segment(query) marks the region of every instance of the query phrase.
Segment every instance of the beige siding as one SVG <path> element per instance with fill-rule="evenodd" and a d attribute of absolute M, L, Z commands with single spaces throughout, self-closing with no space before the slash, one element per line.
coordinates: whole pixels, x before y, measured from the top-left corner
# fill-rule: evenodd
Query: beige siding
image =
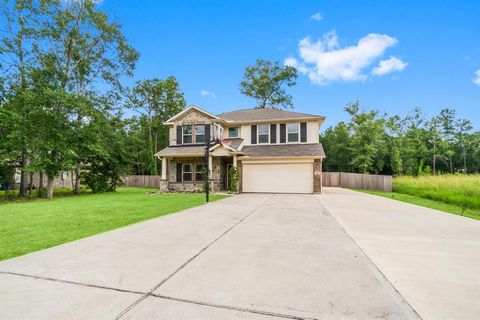
<path fill-rule="evenodd" d="M 319 141 L 319 131 L 320 127 L 318 122 L 307 122 L 307 143 L 318 143 Z"/>
<path fill-rule="evenodd" d="M 316 121 L 309 121 L 311 122 L 307 122 L 307 143 L 319 143 L 319 130 L 320 126 L 318 122 Z M 251 145 L 251 130 L 250 125 L 242 125 L 241 132 L 241 136 L 245 141 L 244 140 L 244 145 Z M 277 126 L 276 139 L 278 145 L 280 142 L 280 123 L 277 123 Z"/>
<path fill-rule="evenodd" d="M 169 145 L 175 145 L 176 143 L 176 134 L 175 127 L 171 126 L 169 129 Z"/>
<path fill-rule="evenodd" d="M 251 139 L 251 126 L 249 125 L 242 125 L 241 128 L 241 136 L 243 140 L 244 138 L 244 145 L 250 145 Z"/>

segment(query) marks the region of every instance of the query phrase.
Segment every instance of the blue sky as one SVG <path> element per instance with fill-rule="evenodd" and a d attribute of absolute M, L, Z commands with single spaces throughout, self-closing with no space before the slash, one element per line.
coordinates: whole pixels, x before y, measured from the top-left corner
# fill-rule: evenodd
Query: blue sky
<path fill-rule="evenodd" d="M 476 128 L 480 128 L 480 70 L 478 84 L 474 83 L 476 71 L 480 69 L 480 1 L 272 1 L 206 1 L 104 0 L 101 7 L 121 23 L 130 42 L 141 54 L 134 79 L 141 79 L 174 75 L 179 81 L 189 104 L 194 104 L 214 113 L 237 109 L 255 107 L 255 101 L 240 94 L 239 86 L 245 66 L 253 64 L 257 58 L 294 64 L 301 70 L 296 87 L 290 90 L 294 98 L 294 111 L 327 115 L 326 127 L 348 118 L 343 109 L 346 104 L 358 99 L 366 110 L 377 109 L 387 113 L 404 115 L 417 106 L 422 108 L 427 115 L 433 115 L 446 107 L 455 108 L 460 116 L 471 120 Z"/>

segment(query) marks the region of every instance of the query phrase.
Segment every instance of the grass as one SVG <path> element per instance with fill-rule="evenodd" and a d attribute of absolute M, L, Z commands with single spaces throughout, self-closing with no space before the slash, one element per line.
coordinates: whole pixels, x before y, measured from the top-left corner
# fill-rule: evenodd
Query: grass
<path fill-rule="evenodd" d="M 437 176 L 426 176 L 414 177 L 404 176 L 394 178 L 393 185 L 393 192 L 386 192 L 366 190 L 358 190 L 368 193 L 410 203 L 417 205 L 464 216 L 480 220 L 480 175 L 441 175 Z"/>
<path fill-rule="evenodd" d="M 357 191 L 364 192 L 370 194 L 405 202 L 416 205 L 433 209 L 467 217 L 475 219 L 480 221 L 480 209 L 475 209 L 463 208 L 460 206 L 439 201 L 424 198 L 407 194 L 404 194 L 396 192 L 388 192 L 368 190 L 355 190 Z"/>
<path fill-rule="evenodd" d="M 17 202 L 33 201 L 37 200 L 41 200 L 38 195 L 38 190 L 33 190 L 29 196 L 27 193 L 27 197 L 23 199 L 19 199 L 18 196 L 19 192 L 17 188 L 16 190 L 0 191 L 0 204 L 6 203 Z M 54 198 L 74 196 L 79 196 L 74 194 L 71 188 L 57 188 L 53 190 Z M 90 189 L 85 189 L 81 188 L 81 195 L 88 194 L 92 193 Z"/>
<path fill-rule="evenodd" d="M 0 204 L 0 260 L 4 260 L 103 232 L 149 219 L 165 215 L 206 203 L 205 202 L 205 194 L 174 194 L 150 195 L 146 193 L 157 189 L 129 188 L 121 188 L 115 192 L 68 197 L 46 200 L 15 202 Z M 227 197 L 220 195 L 211 195 L 211 200 L 215 201 Z"/>
<path fill-rule="evenodd" d="M 441 176 L 401 177 L 395 177 L 393 184 L 393 191 L 397 193 L 406 194 L 422 198 L 438 201 L 460 207 L 477 210 L 480 210 L 480 175 L 439 175 Z"/>

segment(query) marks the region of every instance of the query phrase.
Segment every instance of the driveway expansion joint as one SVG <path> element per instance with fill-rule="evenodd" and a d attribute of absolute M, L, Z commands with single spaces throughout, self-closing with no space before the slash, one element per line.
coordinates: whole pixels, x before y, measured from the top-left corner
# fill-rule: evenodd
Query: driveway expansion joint
<path fill-rule="evenodd" d="M 15 276 L 60 283 L 99 289 L 115 291 L 119 292 L 143 295 L 141 300 L 136 303 L 139 303 L 149 296 L 160 299 L 179 302 L 183 303 L 215 308 L 242 312 L 267 316 L 296 320 L 319 320 L 315 318 L 302 317 L 286 314 L 277 313 L 265 311 L 225 305 L 214 304 L 206 302 L 180 298 L 154 294 L 150 292 L 146 292 L 136 291 L 112 287 L 66 280 L 27 274 L 5 271 L 0 271 L 0 274 L 6 275 Z M 133 308 L 133 304 L 132 306 L 129 310 Z"/>
<path fill-rule="evenodd" d="M 417 317 L 421 320 L 423 319 L 417 311 L 406 299 L 397 289 L 394 285 L 380 269 L 357 242 L 353 237 L 343 226 L 338 220 L 326 207 L 318 197 L 315 197 L 320 203 L 323 207 L 322 214 L 326 214 L 330 216 L 333 220 L 358 248 L 364 255 L 369 263 L 373 266 L 382 278 L 384 280 L 389 284 L 394 291 L 402 300 L 413 312 Z"/>
<path fill-rule="evenodd" d="M 67 284 L 80 286 L 93 288 L 109 290 L 114 291 L 126 293 L 139 294 L 147 294 L 144 292 L 131 290 L 113 287 L 106 286 L 80 282 L 67 280 L 48 277 L 27 274 L 8 271 L 1 271 L 0 269 L 0 274 L 6 275 L 17 276 L 21 277 L 54 282 Z"/>
<path fill-rule="evenodd" d="M 274 195 L 272 195 L 256 207 L 223 232 L 217 237 L 181 265 L 173 272 L 165 278 L 152 288 L 149 292 L 145 294 L 130 305 L 117 315 L 114 319 L 117 320 L 121 318 L 137 305 L 144 300 L 149 296 L 152 296 L 154 292 L 194 260 L 204 252 L 227 234 L 246 219 L 254 213 L 260 208 L 274 197 Z"/>
<path fill-rule="evenodd" d="M 202 301 L 193 300 L 173 297 L 169 296 L 154 294 L 149 294 L 149 296 L 166 300 L 181 302 L 198 305 L 215 308 L 224 309 L 230 310 L 261 315 L 273 317 L 289 319 L 296 320 L 320 320 L 316 318 L 304 317 L 286 314 L 266 311 L 259 310 L 233 306 L 210 303 Z"/>

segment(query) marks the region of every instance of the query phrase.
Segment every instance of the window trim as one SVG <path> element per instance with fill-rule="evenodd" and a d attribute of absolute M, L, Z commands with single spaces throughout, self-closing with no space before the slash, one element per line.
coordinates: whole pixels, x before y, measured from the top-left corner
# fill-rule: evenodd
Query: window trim
<path fill-rule="evenodd" d="M 193 144 L 193 126 L 191 125 L 183 125 L 182 128 L 182 140 L 183 144 Z M 189 127 L 191 128 L 191 133 L 189 134 L 185 134 L 185 128 L 186 128 Z M 185 136 L 190 136 L 191 138 L 191 142 L 185 142 Z"/>
<path fill-rule="evenodd" d="M 193 164 L 191 163 L 182 163 L 182 182 L 194 182 L 193 177 L 194 179 L 193 172 Z M 184 175 L 187 173 L 187 174 L 191 174 L 191 179 L 186 181 Z M 191 171 L 186 171 L 185 169 L 185 165 L 190 165 Z"/>
<path fill-rule="evenodd" d="M 270 144 L 270 124 L 260 124 L 258 125 L 257 126 L 257 144 Z M 260 142 L 260 135 L 264 135 L 263 136 L 266 134 L 260 134 L 260 127 L 262 126 L 266 126 L 268 130 L 267 131 L 267 142 Z"/>
<path fill-rule="evenodd" d="M 240 136 L 240 128 L 238 127 L 229 127 L 228 130 L 228 137 L 231 138 L 239 138 Z M 235 136 L 231 136 L 230 133 L 230 129 L 236 129 L 236 134 Z"/>
<path fill-rule="evenodd" d="M 194 143 L 205 143 L 206 141 L 206 134 L 205 125 L 201 125 L 203 124 L 199 125 L 193 125 L 192 131 L 192 135 L 194 132 Z M 203 127 L 203 134 L 197 134 L 197 127 Z M 197 140 L 197 136 L 200 136 L 198 135 L 203 136 L 203 142 L 198 142 Z M 193 136 L 192 138 L 192 143 L 193 141 Z"/>
<path fill-rule="evenodd" d="M 300 143 L 300 123 L 287 123 L 286 126 L 286 143 Z M 296 125 L 297 127 L 297 131 L 295 132 L 289 132 L 289 125 Z M 295 141 L 290 141 L 289 133 L 290 135 L 291 133 L 294 134 L 296 133 L 297 135 L 297 140 Z"/>
<path fill-rule="evenodd" d="M 204 181 L 204 178 L 203 177 L 199 180 L 198 181 L 196 175 L 198 174 L 202 174 L 202 175 L 205 173 L 201 172 L 197 172 L 197 166 L 201 165 L 201 166 L 205 167 L 205 164 L 203 163 L 195 163 L 194 166 L 194 175 L 193 175 L 195 183 L 196 182 L 200 182 Z"/>

